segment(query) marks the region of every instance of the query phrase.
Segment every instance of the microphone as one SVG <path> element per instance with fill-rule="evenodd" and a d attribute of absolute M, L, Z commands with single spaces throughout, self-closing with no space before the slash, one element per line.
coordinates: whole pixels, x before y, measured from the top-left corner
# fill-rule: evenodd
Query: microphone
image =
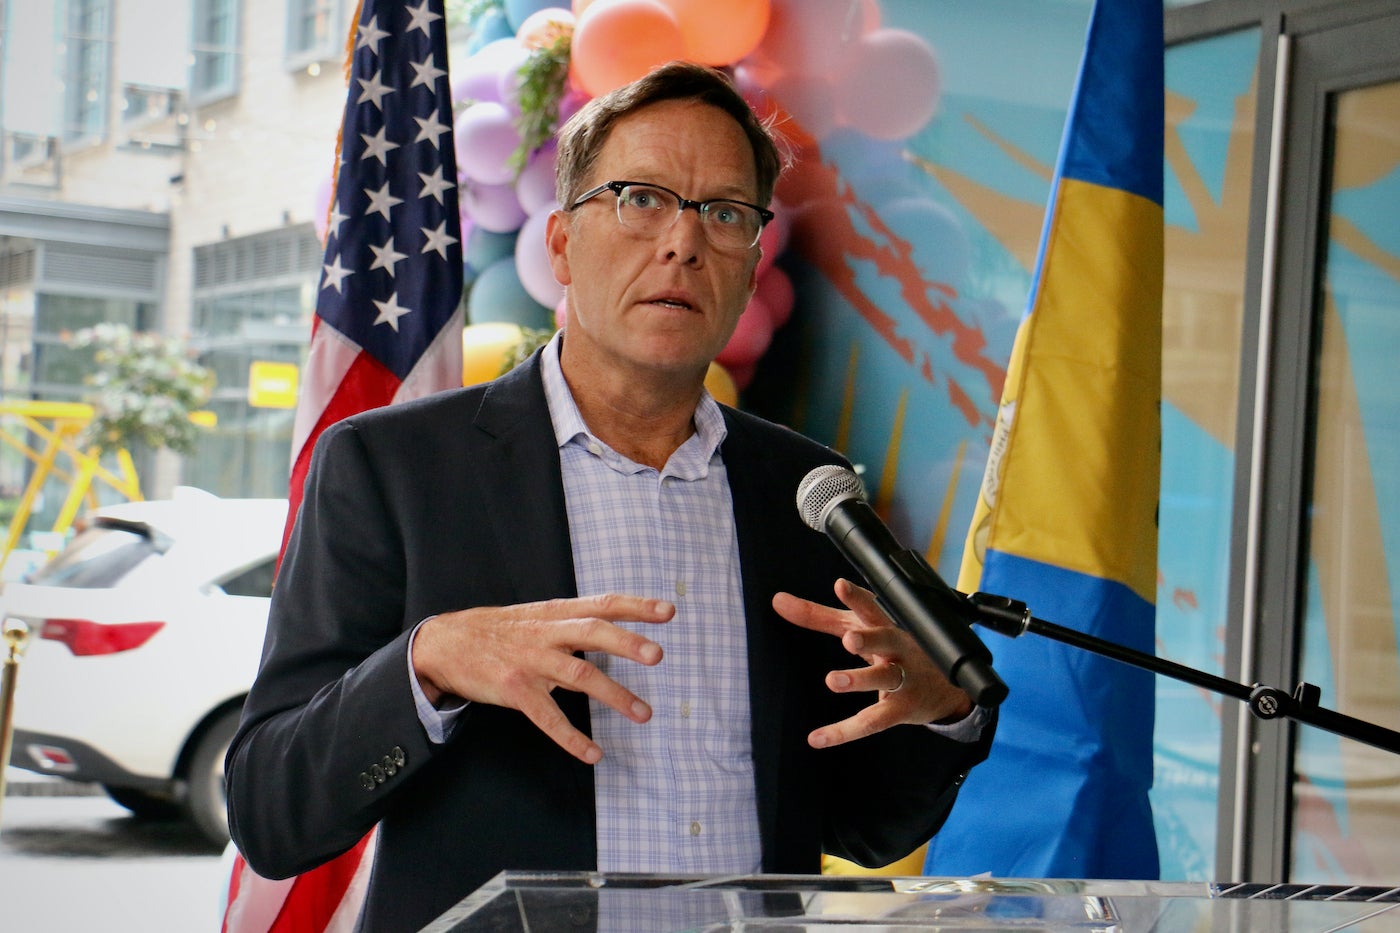
<path fill-rule="evenodd" d="M 808 526 L 827 535 L 839 551 L 865 578 L 880 605 L 897 625 L 909 633 L 952 683 L 965 691 L 979 707 L 993 708 L 1003 701 L 1010 690 L 993 670 L 991 653 L 971 629 L 965 596 L 949 587 L 920 555 L 901 546 L 866 502 L 860 478 L 850 470 L 835 464 L 820 466 L 810 471 L 799 484 L 796 497 L 799 514 Z"/>

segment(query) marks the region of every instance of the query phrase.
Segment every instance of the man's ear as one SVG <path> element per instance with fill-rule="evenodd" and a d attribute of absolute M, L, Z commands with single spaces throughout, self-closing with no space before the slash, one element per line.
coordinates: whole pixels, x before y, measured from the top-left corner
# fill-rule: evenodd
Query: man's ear
<path fill-rule="evenodd" d="M 556 280 L 562 285 L 568 286 L 571 282 L 567 249 L 571 230 L 570 218 L 563 211 L 555 210 L 548 216 L 545 235 L 545 243 L 552 271 Z"/>

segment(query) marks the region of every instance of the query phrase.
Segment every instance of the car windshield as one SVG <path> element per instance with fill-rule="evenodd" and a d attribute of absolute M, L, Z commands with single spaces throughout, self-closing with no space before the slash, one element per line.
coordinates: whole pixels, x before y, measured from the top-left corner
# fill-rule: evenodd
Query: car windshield
<path fill-rule="evenodd" d="M 150 557 L 164 552 L 168 547 L 169 541 L 144 523 L 99 516 L 90 527 L 78 533 L 60 553 L 28 577 L 28 583 L 77 588 L 105 588 L 114 586 L 137 566 Z"/>

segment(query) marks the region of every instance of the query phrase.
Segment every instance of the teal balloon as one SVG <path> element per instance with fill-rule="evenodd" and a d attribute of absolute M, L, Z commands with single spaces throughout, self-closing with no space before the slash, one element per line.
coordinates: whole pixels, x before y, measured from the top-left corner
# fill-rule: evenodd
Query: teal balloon
<path fill-rule="evenodd" d="M 512 323 L 522 327 L 544 329 L 553 327 L 553 310 L 545 308 L 532 298 L 521 283 L 512 256 L 492 263 L 478 275 L 470 290 L 467 306 L 467 319 L 470 324 L 499 322 Z"/>
<path fill-rule="evenodd" d="M 477 275 L 496 262 L 507 257 L 514 257 L 517 232 L 505 233 L 496 233 L 474 225 L 465 242 L 463 256 L 465 265 Z"/>
<path fill-rule="evenodd" d="M 520 27 L 529 16 L 541 10 L 551 8 L 557 8 L 570 9 L 571 3 L 567 0 L 504 0 L 504 7 L 505 15 L 513 30 L 513 34 L 518 31 Z"/>
<path fill-rule="evenodd" d="M 493 6 L 488 8 L 472 23 L 472 32 L 466 46 L 467 54 L 474 54 L 486 45 L 495 40 L 515 37 L 515 28 L 509 23 L 505 11 L 500 7 Z"/>

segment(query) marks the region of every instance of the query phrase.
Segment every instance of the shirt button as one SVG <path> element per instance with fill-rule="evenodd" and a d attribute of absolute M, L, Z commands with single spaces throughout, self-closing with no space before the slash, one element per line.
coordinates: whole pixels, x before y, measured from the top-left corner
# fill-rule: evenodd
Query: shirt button
<path fill-rule="evenodd" d="M 675 591 L 678 596 L 685 596 L 687 588 L 685 581 L 678 581 L 675 585 Z"/>
<path fill-rule="evenodd" d="M 682 701 L 680 708 L 680 714 L 682 718 L 689 719 L 691 712 L 691 705 L 689 701 Z"/>
<path fill-rule="evenodd" d="M 601 457 L 603 452 L 602 446 L 596 441 L 590 440 L 587 446 L 588 451 L 595 456 Z"/>
<path fill-rule="evenodd" d="M 702 831 L 702 827 L 700 821 L 692 821 L 689 828 L 691 836 L 699 836 Z"/>

